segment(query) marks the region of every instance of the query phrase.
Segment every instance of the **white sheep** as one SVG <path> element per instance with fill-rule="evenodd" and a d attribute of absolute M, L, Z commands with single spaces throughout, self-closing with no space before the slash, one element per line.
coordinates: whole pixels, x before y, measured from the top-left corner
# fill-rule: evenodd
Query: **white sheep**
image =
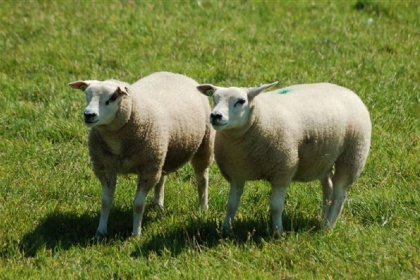
<path fill-rule="evenodd" d="M 215 142 L 215 157 L 222 174 L 230 183 L 231 187 L 227 207 L 227 213 L 222 226 L 224 230 L 229 230 L 238 207 L 245 182 L 249 180 L 266 179 L 272 186 L 270 206 L 272 217 L 272 226 L 275 235 L 283 230 L 282 215 L 287 188 L 292 181 L 306 181 L 320 180 L 323 188 L 323 211 L 324 226 L 330 229 L 334 227 L 342 209 L 348 188 L 356 181 L 363 169 L 369 152 L 371 133 L 371 123 L 368 110 L 358 96 L 350 90 L 336 85 L 325 83 L 296 85 L 259 95 L 264 90 L 276 84 L 276 82 L 249 89 L 233 87 L 227 88 L 204 84 L 197 87 L 202 93 L 213 97 L 214 107 L 210 116 L 210 121 L 217 132 Z"/>
<path fill-rule="evenodd" d="M 91 128 L 89 136 L 89 150 L 94 172 L 102 184 L 102 203 L 100 219 L 96 234 L 97 238 L 107 234 L 107 224 L 115 190 L 117 174 L 126 173 L 133 173 L 138 174 L 137 189 L 133 205 L 133 235 L 140 235 L 142 221 L 147 195 L 150 189 L 154 187 L 154 202 L 163 208 L 164 201 L 164 184 L 166 175 L 178 169 L 190 160 L 195 173 L 198 192 L 199 204 L 202 209 L 208 209 L 208 170 L 213 158 L 214 133 L 208 120 L 210 112 L 210 106 L 206 97 L 199 94 L 196 88 L 198 83 L 192 79 L 182 75 L 165 72 L 158 72 L 143 78 L 131 85 L 115 80 L 101 81 L 78 81 L 70 83 L 70 87 L 83 90 L 86 94 L 87 106 L 84 112 L 84 120 L 87 126 Z"/>

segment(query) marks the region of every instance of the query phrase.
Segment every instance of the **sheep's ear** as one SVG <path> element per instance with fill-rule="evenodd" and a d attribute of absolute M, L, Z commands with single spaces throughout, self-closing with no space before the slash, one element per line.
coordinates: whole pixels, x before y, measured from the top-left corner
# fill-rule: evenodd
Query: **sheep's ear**
<path fill-rule="evenodd" d="M 77 81 L 69 83 L 69 86 L 74 89 L 79 89 L 83 91 L 87 88 L 89 84 L 84 81 Z"/>
<path fill-rule="evenodd" d="M 117 89 L 117 93 L 120 95 L 124 95 L 129 96 L 129 91 L 128 87 L 124 86 L 126 87 L 118 87 Z"/>
<path fill-rule="evenodd" d="M 217 87 L 213 85 L 209 84 L 200 84 L 202 85 L 198 85 L 197 88 L 201 93 L 207 96 L 213 96 L 214 93 L 217 89 Z"/>
<path fill-rule="evenodd" d="M 77 81 L 69 83 L 69 85 L 71 88 L 78 89 L 83 91 L 87 90 L 86 89 L 91 83 L 98 82 L 97 80 L 89 80 L 85 81 Z"/>
<path fill-rule="evenodd" d="M 267 89 L 279 83 L 277 82 L 279 81 L 275 81 L 275 82 L 267 84 L 263 84 L 255 88 L 252 88 L 248 90 L 248 96 L 251 100 L 252 99 L 258 95 L 258 94 Z"/>

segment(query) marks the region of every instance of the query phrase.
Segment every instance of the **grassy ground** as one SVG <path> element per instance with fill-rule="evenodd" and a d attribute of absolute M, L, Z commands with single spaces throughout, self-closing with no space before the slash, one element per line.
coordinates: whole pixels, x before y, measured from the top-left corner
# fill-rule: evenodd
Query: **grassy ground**
<path fill-rule="evenodd" d="M 189 1 L 181 2 L 161 1 L 81 2 L 67 1 L 0 1 L 0 279 L 73 279 L 129 279 L 134 278 L 171 279 L 175 278 L 198 279 L 420 279 L 420 60 L 420 7 L 416 1 L 382 2 L 378 1 L 308 2 Z M 292 185 L 288 194 L 284 216 L 286 234 L 280 239 L 271 239 L 268 205 L 270 189 L 266 182 L 252 182 L 247 184 L 237 218 L 238 223 L 231 238 L 221 238 L 220 222 L 224 215 L 228 185 L 213 165 L 211 174 L 210 209 L 206 214 L 195 210 L 196 197 L 190 165 L 171 175 L 167 182 L 166 210 L 162 215 L 151 207 L 146 210 L 143 234 L 139 239 L 128 238 L 131 231 L 131 208 L 135 187 L 135 176 L 121 176 L 109 226 L 109 239 L 99 242 L 92 241 L 99 217 L 101 187 L 91 171 L 87 150 L 87 129 L 83 124 L 84 95 L 67 87 L 68 82 L 81 79 L 117 79 L 133 82 L 144 75 L 161 70 L 183 73 L 203 83 L 246 86 L 277 80 L 284 86 L 297 83 L 328 81 L 348 87 L 358 93 L 371 111 L 373 126 L 372 150 L 365 171 L 352 189 L 335 231 L 331 233 L 320 232 L 321 191 L 318 183 Z"/>

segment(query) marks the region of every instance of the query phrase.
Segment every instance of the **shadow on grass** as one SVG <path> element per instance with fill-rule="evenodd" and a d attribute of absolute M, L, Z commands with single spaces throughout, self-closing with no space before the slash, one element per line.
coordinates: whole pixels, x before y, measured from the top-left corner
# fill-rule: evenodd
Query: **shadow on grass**
<path fill-rule="evenodd" d="M 78 215 L 68 212 L 60 212 L 52 213 L 42 219 L 34 230 L 26 234 L 21 240 L 19 248 L 22 253 L 27 257 L 34 257 L 38 251 L 44 248 L 52 251 L 67 250 L 74 246 L 87 247 L 97 243 L 106 244 L 111 244 L 118 240 L 124 240 L 131 235 L 132 219 L 132 213 L 131 209 L 123 209 L 113 208 L 111 212 L 109 224 L 109 231 L 112 237 L 113 232 L 119 233 L 112 238 L 101 240 L 97 240 L 93 239 L 99 220 L 99 214 L 88 214 Z"/>
<path fill-rule="evenodd" d="M 271 221 L 265 216 L 261 215 L 247 220 L 243 219 L 236 222 L 232 233 L 227 236 L 222 234 L 219 220 L 195 217 L 189 219 L 170 230 L 162 231 L 147 238 L 146 235 L 140 237 L 138 249 L 130 255 L 135 258 L 148 257 L 151 253 L 160 256 L 168 253 L 172 256 L 176 256 L 187 249 L 199 251 L 216 246 L 222 243 L 231 243 L 239 246 L 243 244 L 252 244 L 258 246 L 264 241 L 272 240 Z M 85 248 L 98 244 L 111 245 L 116 242 L 123 241 L 131 236 L 132 222 L 132 208 L 123 209 L 115 207 L 111 212 L 109 224 L 109 237 L 102 240 L 93 239 L 99 219 L 99 214 L 88 214 L 78 215 L 69 212 L 59 213 L 53 213 L 42 219 L 37 227 L 23 237 L 18 248 L 25 257 L 34 257 L 39 250 L 48 250 L 52 252 L 69 249 L 75 246 Z M 301 217 L 294 217 L 293 222 L 286 214 L 283 219 L 286 233 L 291 232 L 319 232 L 319 221 L 315 219 L 309 219 Z M 146 212 L 144 220 L 145 227 L 150 223 L 158 222 L 161 217 L 151 206 Z M 172 215 L 170 212 L 164 215 Z"/>
<path fill-rule="evenodd" d="M 198 218 L 194 220 L 192 219 L 186 222 L 177 228 L 154 235 L 149 239 L 141 242 L 138 248 L 130 256 L 134 258 L 146 258 L 151 255 L 155 255 L 159 256 L 168 255 L 175 257 L 187 249 L 193 250 L 200 252 L 205 249 L 214 247 L 224 243 L 240 246 L 246 244 L 251 244 L 258 247 L 265 241 L 269 241 L 273 239 L 280 239 L 277 237 L 273 237 L 271 229 L 271 221 L 263 216 L 250 219 L 237 221 L 231 233 L 227 235 L 222 233 L 219 221 L 214 221 Z M 320 232 L 320 225 L 318 219 L 294 218 L 292 222 L 286 215 L 283 219 L 286 239 L 288 233 L 297 232 Z"/>

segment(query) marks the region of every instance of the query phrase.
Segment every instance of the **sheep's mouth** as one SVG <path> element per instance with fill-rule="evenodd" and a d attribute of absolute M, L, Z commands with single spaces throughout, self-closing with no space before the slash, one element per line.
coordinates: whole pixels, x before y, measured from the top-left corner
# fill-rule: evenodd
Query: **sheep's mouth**
<path fill-rule="evenodd" d="M 94 124 L 98 122 L 100 120 L 96 119 L 98 120 L 84 120 L 85 124 L 89 126 Z"/>
<path fill-rule="evenodd" d="M 212 123 L 213 128 L 217 130 L 219 130 L 223 128 L 223 127 L 227 125 L 227 123 Z"/>

